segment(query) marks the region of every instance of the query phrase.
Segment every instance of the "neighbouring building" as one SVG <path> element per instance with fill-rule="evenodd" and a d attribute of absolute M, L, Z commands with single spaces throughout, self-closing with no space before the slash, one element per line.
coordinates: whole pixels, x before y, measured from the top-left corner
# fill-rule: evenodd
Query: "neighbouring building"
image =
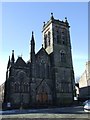
<path fill-rule="evenodd" d="M 6 74 L 5 89 L 4 95 L 3 108 L 8 107 L 12 109 L 15 108 L 21 108 L 38 107 L 42 106 L 42 107 L 51 105 L 49 106 L 58 105 L 58 106 L 65 105 L 69 105 L 73 103 L 74 97 L 75 85 L 74 74 L 72 58 L 71 48 L 70 33 L 69 29 L 70 27 L 66 17 L 64 22 L 56 19 L 53 17 L 53 13 L 51 13 L 51 18 L 46 24 L 45 21 L 43 27 L 42 31 L 43 39 L 43 43 L 41 48 L 36 54 L 35 51 L 35 46 L 34 33 L 32 32 L 30 51 L 30 60 L 27 61 L 29 62 L 25 62 L 22 57 L 17 57 L 19 58 L 15 61 L 14 55 L 14 51 L 13 49 L 11 59 L 9 55 L 9 57 Z"/>
<path fill-rule="evenodd" d="M 83 101 L 84 100 L 90 99 L 90 61 L 89 61 L 87 62 L 86 63 L 86 67 L 84 72 L 80 78 L 79 83 L 79 99 Z"/>
<path fill-rule="evenodd" d="M 4 83 L 0 85 L 0 103 L 2 103 L 4 98 Z"/>
<path fill-rule="evenodd" d="M 2 109 L 2 105 L 4 97 L 4 83 L 0 85 L 0 111 Z"/>

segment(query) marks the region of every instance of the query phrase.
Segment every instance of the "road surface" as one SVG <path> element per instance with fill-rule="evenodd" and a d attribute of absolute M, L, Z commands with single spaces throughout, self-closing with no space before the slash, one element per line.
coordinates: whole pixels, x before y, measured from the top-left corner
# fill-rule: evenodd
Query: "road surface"
<path fill-rule="evenodd" d="M 74 120 L 76 119 L 77 120 L 77 119 L 88 120 L 89 117 L 90 119 L 90 115 L 89 114 L 84 112 L 83 107 L 84 106 L 77 106 L 73 107 L 69 107 L 55 108 L 42 109 L 38 109 L 22 110 L 14 110 L 4 111 L 0 111 L 0 118 L 4 118 L 1 120 L 7 120 L 10 119 L 8 120 L 12 119 L 11 120 L 14 118 L 15 119 L 16 117 L 16 120 L 21 119 L 25 119 L 27 120 L 29 117 L 29 119 L 31 118 L 35 119 L 36 118 L 45 118 L 43 119 L 48 118 L 56 118 L 54 119 L 59 118 L 59 119 L 64 118 L 64 119 L 67 118 L 75 118 Z"/>

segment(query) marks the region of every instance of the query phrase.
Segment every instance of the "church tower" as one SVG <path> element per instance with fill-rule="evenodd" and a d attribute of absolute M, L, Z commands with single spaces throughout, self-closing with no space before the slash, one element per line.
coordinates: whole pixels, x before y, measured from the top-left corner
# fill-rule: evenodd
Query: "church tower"
<path fill-rule="evenodd" d="M 56 103 L 59 105 L 72 103 L 73 101 L 74 95 L 73 97 L 74 85 L 75 81 L 74 80 L 74 76 L 72 60 L 71 48 L 70 37 L 70 33 L 69 29 L 70 27 L 66 17 L 65 16 L 65 21 L 62 21 L 54 19 L 53 14 L 54 13 L 51 13 L 51 17 L 49 21 L 45 24 L 45 22 L 44 21 L 43 32 L 42 30 L 43 36 L 43 45 L 47 53 L 51 56 L 52 70 L 52 74 L 54 74 L 52 78 L 55 84 L 55 86 L 53 86 L 55 91 Z"/>

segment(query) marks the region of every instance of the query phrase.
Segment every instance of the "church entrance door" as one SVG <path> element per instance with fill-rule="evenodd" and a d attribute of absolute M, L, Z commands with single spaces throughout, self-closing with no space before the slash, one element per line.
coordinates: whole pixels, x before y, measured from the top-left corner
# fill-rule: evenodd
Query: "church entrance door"
<path fill-rule="evenodd" d="M 48 102 L 48 94 L 45 92 L 41 92 L 43 93 L 39 93 L 37 96 L 37 100 L 39 104 L 45 104 L 45 106 Z"/>

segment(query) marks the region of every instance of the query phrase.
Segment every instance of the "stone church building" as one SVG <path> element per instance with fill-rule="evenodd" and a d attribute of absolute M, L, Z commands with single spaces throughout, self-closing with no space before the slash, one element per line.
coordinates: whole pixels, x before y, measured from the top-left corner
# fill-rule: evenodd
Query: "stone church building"
<path fill-rule="evenodd" d="M 30 60 L 27 61 L 29 62 L 25 62 L 22 57 L 18 57 L 18 58 L 15 62 L 14 54 L 14 50 L 12 50 L 12 54 L 11 59 L 9 55 L 9 58 L 7 66 L 6 77 L 4 95 L 3 108 L 7 107 L 13 109 L 18 108 L 24 108 L 22 109 L 33 107 L 37 107 L 52 106 L 57 105 L 59 106 L 64 105 L 68 105 L 72 103 L 73 103 L 74 97 L 74 84 L 75 86 L 72 58 L 71 48 L 70 37 L 70 33 L 69 29 L 70 27 L 66 17 L 65 21 L 61 21 L 54 18 L 52 12 L 51 14 L 51 18 L 46 24 L 45 21 L 43 27 L 42 31 L 43 39 L 43 43 L 41 48 L 36 54 L 35 51 L 35 46 L 34 33 L 32 32 L 31 40 L 30 53 Z"/>

